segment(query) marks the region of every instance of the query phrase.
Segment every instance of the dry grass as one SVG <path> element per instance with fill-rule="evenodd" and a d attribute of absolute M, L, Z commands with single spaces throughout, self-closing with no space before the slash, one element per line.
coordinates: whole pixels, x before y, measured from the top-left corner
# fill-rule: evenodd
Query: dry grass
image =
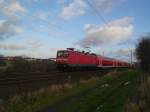
<path fill-rule="evenodd" d="M 0 104 L 0 112 L 31 112 L 39 110 L 42 108 L 46 108 L 47 106 L 52 104 L 56 102 L 65 98 L 66 97 L 76 93 L 77 92 L 78 92 L 79 87 L 84 86 L 80 89 L 82 89 L 92 84 L 90 83 L 96 84 L 97 78 L 92 78 L 88 80 L 80 80 L 78 84 L 74 84 L 68 83 L 57 85 L 50 85 L 50 86 L 46 88 L 42 88 L 38 90 L 26 93 L 19 94 L 14 96 L 10 98 L 6 101 L 4 101 L 1 103 Z M 76 87 L 76 91 L 75 89 Z"/>
<path fill-rule="evenodd" d="M 106 74 L 106 76 L 114 76 L 112 77 L 116 76 L 121 75 L 115 70 L 113 71 L 112 71 Z"/>
<path fill-rule="evenodd" d="M 126 107 L 125 112 L 150 112 L 150 78 L 149 74 L 145 74 L 135 83 L 140 83 L 138 84 L 137 84 L 137 88 L 134 92 L 132 96 L 128 101 Z"/>

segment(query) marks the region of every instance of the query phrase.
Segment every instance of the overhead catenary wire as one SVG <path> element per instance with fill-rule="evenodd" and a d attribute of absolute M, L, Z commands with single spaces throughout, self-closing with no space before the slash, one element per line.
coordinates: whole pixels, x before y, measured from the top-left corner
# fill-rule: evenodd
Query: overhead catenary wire
<path fill-rule="evenodd" d="M 90 8 L 91 6 L 91 8 L 96 15 L 103 21 L 104 25 L 104 26 L 109 27 L 109 25 L 107 21 L 102 15 L 100 12 L 100 11 L 97 10 L 93 4 L 93 3 L 88 0 L 85 0 L 85 1 Z M 130 60 L 129 58 L 131 65 L 133 60 L 132 57 L 133 59 L 133 54 L 131 49 L 130 53 L 131 52 L 132 53 L 128 54 L 125 55 L 130 57 Z M 121 57 L 119 56 L 117 56 L 117 57 Z M 104 51 L 103 54 L 104 56 Z M 116 57 L 116 56 L 115 56 L 115 57 Z"/>
<path fill-rule="evenodd" d="M 94 13 L 103 21 L 104 25 L 109 27 L 108 23 L 104 17 L 103 17 L 99 11 L 97 11 L 97 9 L 95 7 L 89 0 L 85 0 L 85 1 L 91 8 L 92 10 L 93 8 Z"/>

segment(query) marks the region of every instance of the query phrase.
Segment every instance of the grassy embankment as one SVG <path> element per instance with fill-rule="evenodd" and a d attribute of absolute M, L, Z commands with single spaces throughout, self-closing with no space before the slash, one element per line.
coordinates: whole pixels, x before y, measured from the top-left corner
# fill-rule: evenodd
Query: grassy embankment
<path fill-rule="evenodd" d="M 98 81 L 98 85 L 100 86 L 95 87 L 90 91 L 89 91 L 82 96 L 71 98 L 70 100 L 66 101 L 66 103 L 54 106 L 55 110 L 59 112 L 99 112 L 122 112 L 124 109 L 125 104 L 128 98 L 131 94 L 133 89 L 136 85 L 136 84 L 134 81 L 134 80 L 140 73 L 136 71 L 120 71 L 122 72 L 115 73 L 104 77 Z"/>
<path fill-rule="evenodd" d="M 41 90 L 26 94 L 18 95 L 15 96 L 7 101 L 3 101 L 1 105 L 1 111 L 16 112 L 33 112 L 49 107 L 48 109 L 51 110 L 58 112 L 111 112 L 119 112 L 123 111 L 128 98 L 132 93 L 134 89 L 136 86 L 136 84 L 134 80 L 139 76 L 140 76 L 141 72 L 132 70 L 125 70 L 127 71 L 122 71 L 110 73 L 103 77 L 99 79 L 91 79 L 87 81 L 82 81 L 80 82 L 81 83 L 69 85 L 71 84 L 59 85 L 54 85 L 45 89 L 41 89 Z"/>

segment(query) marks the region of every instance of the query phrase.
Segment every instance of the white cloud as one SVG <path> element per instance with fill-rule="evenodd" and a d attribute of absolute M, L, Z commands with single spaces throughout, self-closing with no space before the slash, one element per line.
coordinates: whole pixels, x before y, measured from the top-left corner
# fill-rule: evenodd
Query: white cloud
<path fill-rule="evenodd" d="M 61 11 L 60 15 L 63 19 L 68 20 L 78 16 L 85 15 L 83 14 L 87 13 L 88 10 L 86 10 L 90 8 L 90 11 L 92 8 L 92 11 L 94 7 L 95 9 L 93 10 L 96 10 L 100 12 L 108 12 L 112 11 L 113 8 L 123 1 L 124 0 L 91 0 L 93 1 L 89 0 L 90 1 L 82 0 L 74 0 L 66 6 L 64 6 L 64 3 L 67 1 L 61 0 L 61 2 L 63 5 L 63 7 Z"/>
<path fill-rule="evenodd" d="M 5 42 L 0 42 L 0 50 L 27 50 L 33 52 L 33 49 L 35 51 L 39 48 L 40 48 L 42 44 L 40 40 L 33 40 L 31 39 L 27 41 L 20 41 L 19 43 L 13 42 L 7 42 L 3 41 Z"/>
<path fill-rule="evenodd" d="M 61 5 L 64 5 L 70 1 L 67 0 L 58 0 L 58 2 L 57 3 Z"/>
<path fill-rule="evenodd" d="M 39 2 L 41 0 L 29 0 L 35 2 Z"/>
<path fill-rule="evenodd" d="M 49 15 L 49 13 L 47 12 L 41 11 L 39 11 L 35 13 L 34 16 L 37 20 L 37 18 L 44 21 L 48 19 Z"/>
<path fill-rule="evenodd" d="M 129 58 L 131 49 L 129 48 L 124 48 L 110 52 L 111 56 L 119 58 L 123 56 L 128 56 Z"/>
<path fill-rule="evenodd" d="M 42 46 L 44 45 L 42 44 L 41 40 L 35 40 L 37 39 L 32 40 L 34 39 L 29 39 L 26 44 L 26 47 L 27 45 L 30 50 L 34 50 L 34 51 L 41 47 Z"/>
<path fill-rule="evenodd" d="M 122 1 L 124 0 L 93 0 L 93 4 L 96 9 L 101 12 L 104 12 L 102 11 L 107 12 L 113 11 L 111 10 L 116 6 Z M 92 2 L 91 1 L 91 3 L 92 3 Z"/>
<path fill-rule="evenodd" d="M 27 48 L 25 45 L 17 44 L 11 44 L 1 43 L 0 45 L 0 49 L 7 50 L 23 50 Z"/>
<path fill-rule="evenodd" d="M 86 2 L 85 4 L 84 0 L 73 0 L 73 2 L 72 2 L 66 6 L 64 6 L 60 14 L 60 15 L 63 19 L 68 20 L 74 17 L 85 14 L 86 11 L 85 11 L 87 7 Z"/>
<path fill-rule="evenodd" d="M 4 18 L 0 20 L 0 39 L 4 39 L 8 37 L 12 36 L 21 32 L 22 32 L 22 30 L 20 26 L 19 27 L 20 20 L 23 16 L 21 15 L 25 14 L 26 10 L 25 7 L 22 6 L 18 0 L 0 0 L 0 12 L 1 18 Z"/>
<path fill-rule="evenodd" d="M 86 35 L 83 39 L 78 42 L 79 45 L 84 47 L 87 46 L 101 46 L 106 44 L 108 45 L 113 44 L 117 44 L 122 42 L 127 41 L 132 34 L 133 32 L 133 28 L 134 30 L 132 22 L 133 18 L 129 17 L 123 17 L 125 18 L 118 19 L 110 22 L 106 25 L 95 27 L 97 26 L 93 26 L 89 24 L 87 26 L 86 24 L 84 30 L 85 28 Z"/>
<path fill-rule="evenodd" d="M 6 38 L 10 36 L 13 36 L 14 35 L 22 32 L 22 29 L 16 25 L 10 22 L 11 21 L 0 20 L 0 39 L 2 39 Z"/>
<path fill-rule="evenodd" d="M 91 24 L 85 24 L 84 26 L 84 30 L 87 32 L 91 31 L 93 27 Z"/>
<path fill-rule="evenodd" d="M 119 50 L 110 51 L 108 55 L 116 59 L 118 59 L 126 61 L 131 62 L 131 50 L 132 52 L 132 61 L 136 61 L 135 50 L 135 48 L 131 47 L 127 46 L 129 47 L 118 49 Z"/>
<path fill-rule="evenodd" d="M 19 4 L 21 3 L 16 0 L 1 0 L 0 3 L 0 13 L 4 15 L 5 16 L 12 18 L 14 18 L 18 17 L 18 15 L 22 14 L 27 11 L 26 10 L 21 4 Z"/>

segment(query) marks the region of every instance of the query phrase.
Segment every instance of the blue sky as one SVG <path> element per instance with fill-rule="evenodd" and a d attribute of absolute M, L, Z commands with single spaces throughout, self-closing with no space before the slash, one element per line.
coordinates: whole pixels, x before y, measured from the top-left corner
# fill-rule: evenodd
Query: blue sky
<path fill-rule="evenodd" d="M 14 56 L 21 55 L 39 58 L 47 58 L 56 56 L 56 51 L 61 49 L 65 49 L 68 47 L 75 47 L 76 49 L 83 50 L 87 47 L 90 47 L 92 51 L 101 54 L 104 52 L 106 56 L 123 59 L 125 60 L 129 60 L 130 50 L 134 50 L 139 38 L 149 32 L 150 27 L 149 22 L 150 18 L 149 14 L 150 2 L 149 0 L 0 0 L 0 54 Z"/>

